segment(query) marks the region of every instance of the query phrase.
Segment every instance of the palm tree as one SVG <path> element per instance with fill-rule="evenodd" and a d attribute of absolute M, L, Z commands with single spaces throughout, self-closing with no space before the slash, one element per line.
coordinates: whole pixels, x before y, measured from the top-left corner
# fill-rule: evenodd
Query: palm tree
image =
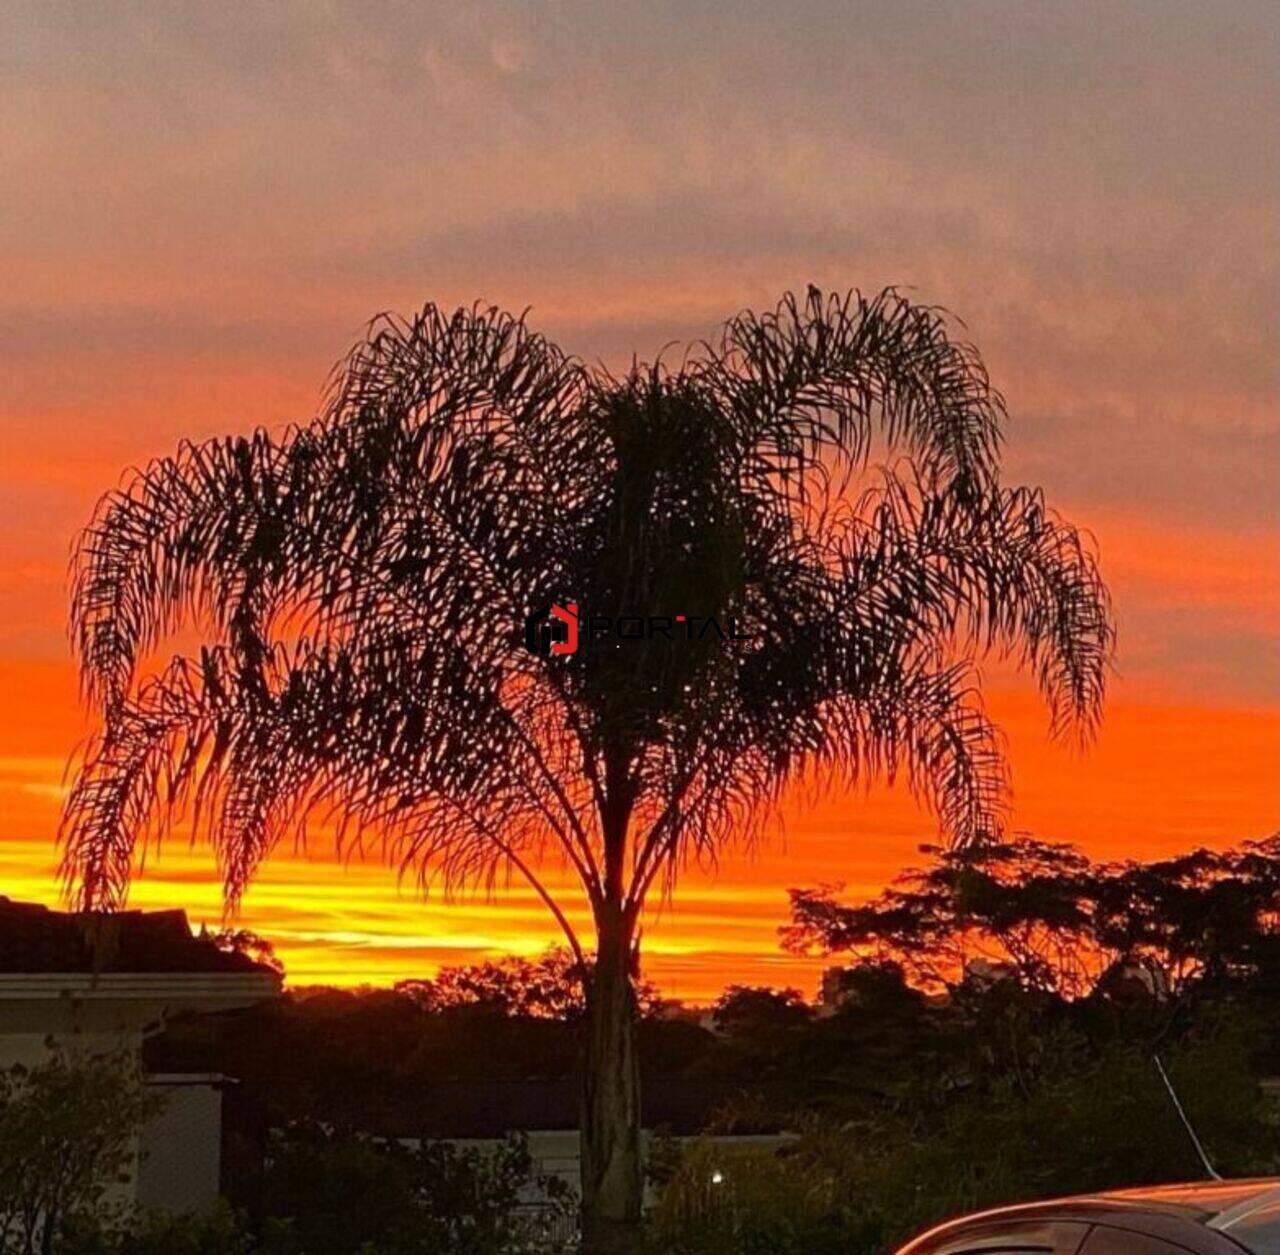
<path fill-rule="evenodd" d="M 974 348 L 951 337 L 947 317 L 888 290 L 873 298 L 809 291 L 763 314 L 743 312 L 675 365 L 636 363 L 621 376 L 584 365 L 499 309 L 424 310 L 410 321 L 381 317 L 336 371 L 320 417 L 285 431 L 185 445 L 101 501 L 75 552 L 72 621 L 85 687 L 104 720 L 86 755 L 64 814 L 65 872 L 84 909 L 113 909 L 124 899 L 140 849 L 183 813 L 212 841 L 231 909 L 282 835 L 319 810 L 332 817 L 341 844 L 360 851 L 373 841 L 406 872 L 455 890 L 514 872 L 539 894 L 589 978 L 582 1121 L 583 1220 L 590 1249 L 630 1249 L 642 1198 L 634 997 L 641 915 L 650 892 L 670 891 L 681 867 L 762 832 L 787 784 L 802 776 L 846 782 L 903 772 L 953 843 L 974 843 L 999 830 L 1006 781 L 999 736 L 982 711 L 974 659 L 1008 653 L 1035 673 L 1057 731 L 1091 728 L 1099 715 L 1113 637 L 1108 601 L 1090 546 L 1033 491 L 999 483 L 1002 404 Z M 579 935 L 573 903 L 548 888 L 546 868 L 571 868 L 594 936 Z M 164 665 L 148 662 L 175 629 L 203 631 L 209 643 Z M 575 653 L 565 627 L 522 626 L 547 606 L 580 629 Z"/>

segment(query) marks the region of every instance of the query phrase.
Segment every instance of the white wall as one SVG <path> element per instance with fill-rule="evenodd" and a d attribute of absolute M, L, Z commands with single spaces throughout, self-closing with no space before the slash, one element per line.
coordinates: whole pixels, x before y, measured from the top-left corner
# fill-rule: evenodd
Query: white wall
<path fill-rule="evenodd" d="M 147 1082 L 166 1099 L 164 1110 L 144 1127 L 140 1141 L 141 1160 L 137 1177 L 137 1202 L 144 1207 L 161 1209 L 175 1213 L 206 1213 L 214 1207 L 218 1196 L 221 1164 L 221 1092 L 215 1084 L 198 1080 L 184 1081 L 175 1077 Z"/>

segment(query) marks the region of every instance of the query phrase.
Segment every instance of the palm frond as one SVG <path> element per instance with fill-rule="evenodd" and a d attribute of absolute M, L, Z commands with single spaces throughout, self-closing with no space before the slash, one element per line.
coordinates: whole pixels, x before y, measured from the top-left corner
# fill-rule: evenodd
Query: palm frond
<path fill-rule="evenodd" d="M 550 856 L 572 868 L 596 917 L 625 910 L 632 928 L 652 883 L 668 885 L 688 859 L 713 860 L 726 841 L 761 836 L 786 788 L 815 774 L 846 782 L 903 774 L 957 846 L 990 841 L 1002 830 L 1007 774 L 999 736 L 983 712 L 973 660 L 992 651 L 1015 658 L 1036 676 L 1056 729 L 1092 727 L 1100 712 L 1115 633 L 1093 546 L 1031 491 L 998 482 L 1003 401 L 946 316 L 889 290 L 871 298 L 810 291 L 762 314 L 742 313 L 674 368 L 637 366 L 621 377 L 583 367 L 509 313 L 482 306 L 379 320 L 335 371 L 321 415 L 301 427 L 180 447 L 101 502 L 76 549 L 71 621 L 85 686 L 103 716 L 64 813 L 65 873 L 88 907 L 119 906 L 144 848 L 186 815 L 216 849 L 228 902 L 234 904 L 279 841 L 313 814 L 332 822 L 342 848 L 358 854 L 372 844 L 422 885 L 489 887 L 507 873 L 526 877 L 578 947 L 569 919 L 539 869 Z M 606 614 L 736 618 L 751 640 L 638 641 L 548 660 L 521 647 L 523 616 L 556 599 Z M 195 628 L 205 646 L 156 670 L 148 660 L 176 630 Z M 879 478 L 859 499 L 845 491 L 852 470 Z M 871 470 L 877 439 L 900 460 Z"/>

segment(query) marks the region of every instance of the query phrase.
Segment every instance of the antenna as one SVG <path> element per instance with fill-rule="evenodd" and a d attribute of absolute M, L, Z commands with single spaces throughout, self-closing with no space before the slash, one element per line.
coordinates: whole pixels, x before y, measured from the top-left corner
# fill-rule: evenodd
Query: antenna
<path fill-rule="evenodd" d="M 1223 1180 L 1210 1161 L 1196 1132 L 1182 1105 L 1158 1054 L 1153 1054 L 1153 1061 L 1181 1121 L 1192 1142 L 1198 1157 L 1209 1177 L 1216 1181 Z"/>

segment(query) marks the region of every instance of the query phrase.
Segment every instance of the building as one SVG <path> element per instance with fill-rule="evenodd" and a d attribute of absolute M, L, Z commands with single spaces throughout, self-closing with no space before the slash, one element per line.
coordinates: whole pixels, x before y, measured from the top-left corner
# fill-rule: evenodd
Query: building
<path fill-rule="evenodd" d="M 230 1009 L 272 998 L 280 992 L 279 974 L 240 953 L 224 951 L 206 937 L 193 935 L 183 911 L 70 914 L 0 896 L 0 1068 L 38 1065 L 56 1050 L 72 1057 L 129 1052 L 141 1063 L 143 1040 L 161 1031 L 174 1014 Z M 139 1134 L 134 1170 L 120 1188 L 119 1201 L 178 1212 L 200 1212 L 214 1205 L 221 1179 L 222 1093 L 230 1078 L 210 1073 L 153 1073 L 144 1080 L 165 1098 L 160 1111 Z"/>

